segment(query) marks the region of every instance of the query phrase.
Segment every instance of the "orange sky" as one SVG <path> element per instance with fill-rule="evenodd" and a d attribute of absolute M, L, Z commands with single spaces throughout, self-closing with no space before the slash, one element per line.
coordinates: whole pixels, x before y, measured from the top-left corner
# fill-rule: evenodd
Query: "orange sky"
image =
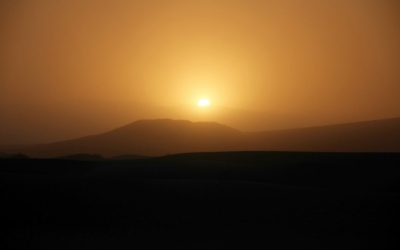
<path fill-rule="evenodd" d="M 263 118 L 231 122 L 235 118 L 223 120 L 215 108 L 213 117 L 201 118 L 188 108 L 175 117 L 191 119 L 213 119 L 244 130 L 262 129 L 275 117 L 288 117 L 285 124 L 277 122 L 272 128 L 317 125 L 400 116 L 400 3 L 396 0 L 339 0 L 331 1 L 311 0 L 307 1 L 289 0 L 276 1 L 260 0 L 109 0 L 30 0 L 0 1 L 0 144 L 59 140 L 100 132 L 143 118 L 166 118 L 176 111 L 165 111 L 166 107 L 193 105 L 201 98 L 209 98 L 213 105 L 232 109 L 245 110 Z M 235 111 L 229 111 L 232 118 Z"/>

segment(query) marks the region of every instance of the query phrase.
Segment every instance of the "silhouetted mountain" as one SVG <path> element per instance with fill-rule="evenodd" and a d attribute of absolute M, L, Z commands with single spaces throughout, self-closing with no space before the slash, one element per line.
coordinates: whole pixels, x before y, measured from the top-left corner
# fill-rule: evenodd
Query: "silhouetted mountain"
<path fill-rule="evenodd" d="M 249 132 L 254 132 L 266 130 L 272 130 L 291 129 L 301 127 L 309 126 L 316 123 L 314 123 L 308 120 L 293 115 L 283 114 L 278 114 L 270 112 L 260 112 L 248 110 L 232 108 L 222 106 L 214 105 L 210 108 L 206 107 L 199 108 L 198 105 L 194 106 L 180 105 L 182 106 L 166 107 L 161 112 L 163 117 L 168 117 L 172 119 L 198 121 L 213 121 L 222 124 L 226 124 L 242 131 Z"/>
<path fill-rule="evenodd" d="M 141 120 L 103 134 L 85 137 L 79 139 L 14 149 L 33 157 L 57 157 L 78 154 L 97 154 L 107 157 L 133 154 L 137 155 L 152 156 L 190 152 L 235 151 L 284 151 L 361 152 L 400 152 L 400 118 L 326 126 L 284 130 L 249 133 L 245 133 L 220 124 L 208 122 L 200 122 L 194 123 L 189 121 L 164 119 L 158 120 Z"/>
<path fill-rule="evenodd" d="M 163 119 L 161 120 L 141 120 L 103 134 L 85 137 L 78 139 L 48 144 L 44 144 L 23 149 L 27 154 L 34 157 L 57 157 L 66 155 L 81 154 L 99 154 L 105 157 L 115 156 L 129 154 L 134 154 L 148 156 L 153 156 L 186 152 L 215 151 L 233 151 L 243 149 L 242 141 L 245 137 L 243 133 L 232 128 L 215 123 L 205 122 L 192 123 L 188 121 Z"/>

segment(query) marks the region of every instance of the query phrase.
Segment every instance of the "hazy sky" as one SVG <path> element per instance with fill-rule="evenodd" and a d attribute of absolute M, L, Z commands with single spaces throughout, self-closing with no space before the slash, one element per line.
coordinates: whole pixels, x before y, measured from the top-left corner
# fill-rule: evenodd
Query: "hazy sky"
<path fill-rule="evenodd" d="M 400 116 L 400 2 L 396 0 L 197 0 L 18 0 L 4 1 L 0 2 L 0 125 L 0 143 L 18 143 L 57 140 L 97 132 L 142 118 L 166 116 L 159 107 L 195 104 L 200 97 L 209 98 L 213 105 L 262 113 L 295 117 L 302 120 L 305 125 L 335 123 Z"/>

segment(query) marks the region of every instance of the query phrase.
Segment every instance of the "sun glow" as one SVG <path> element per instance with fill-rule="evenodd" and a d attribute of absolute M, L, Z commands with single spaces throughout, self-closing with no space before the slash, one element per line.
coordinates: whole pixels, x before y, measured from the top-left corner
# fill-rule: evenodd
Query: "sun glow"
<path fill-rule="evenodd" d="M 209 106 L 210 105 L 210 101 L 206 99 L 202 99 L 198 101 L 198 106 L 201 107 Z"/>

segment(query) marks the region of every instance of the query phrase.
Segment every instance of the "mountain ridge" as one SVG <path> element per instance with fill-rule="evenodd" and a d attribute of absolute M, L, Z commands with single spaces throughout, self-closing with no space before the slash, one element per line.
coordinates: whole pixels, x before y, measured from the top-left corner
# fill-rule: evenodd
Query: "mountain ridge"
<path fill-rule="evenodd" d="M 152 120 L 139 120 L 107 132 L 65 141 L 51 143 L 25 147 L 17 147 L 11 150 L 11 153 L 22 153 L 32 157 L 47 158 L 78 154 L 98 154 L 104 157 L 133 154 L 147 156 L 159 156 L 170 154 L 197 152 L 242 151 L 291 151 L 334 152 L 400 152 L 400 118 L 387 119 L 361 122 L 292 129 L 254 132 L 243 132 L 225 125 L 213 122 L 193 122 L 186 120 L 160 119 Z"/>

